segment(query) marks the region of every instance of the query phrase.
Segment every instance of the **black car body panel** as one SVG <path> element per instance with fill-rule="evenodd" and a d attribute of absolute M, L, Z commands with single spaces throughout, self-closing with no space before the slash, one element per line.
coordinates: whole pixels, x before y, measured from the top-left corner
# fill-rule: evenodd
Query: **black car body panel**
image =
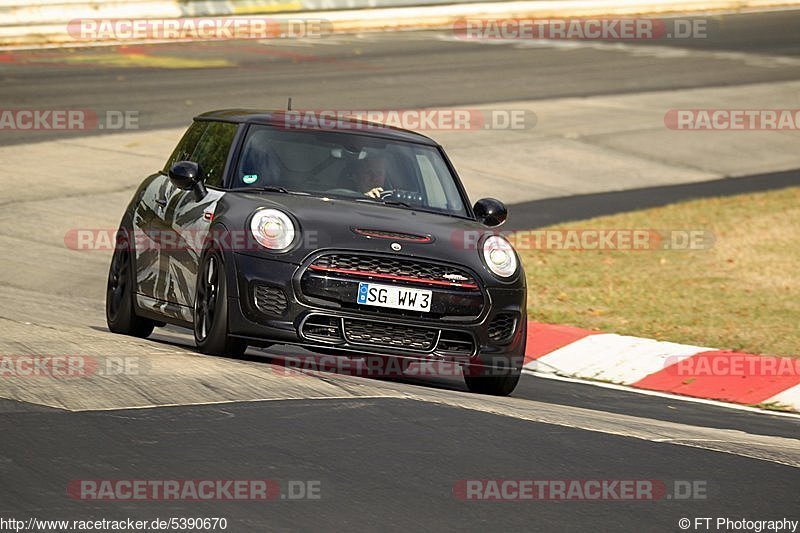
<path fill-rule="evenodd" d="M 436 148 L 450 169 L 465 207 L 461 213 L 442 213 L 398 205 L 386 205 L 368 198 L 350 198 L 230 187 L 246 130 L 253 124 L 276 126 L 276 114 L 229 110 L 202 114 L 195 121 L 229 125 L 218 129 L 228 147 L 219 150 L 214 179 L 207 179 L 202 200 L 190 191 L 177 188 L 168 177 L 168 167 L 144 180 L 123 218 L 123 227 L 134 234 L 137 313 L 155 320 L 191 327 L 199 264 L 205 250 L 212 246 L 221 252 L 226 265 L 229 333 L 252 344 L 291 343 L 314 349 L 334 349 L 357 354 L 374 353 L 421 359 L 443 359 L 501 369 L 520 369 L 523 360 L 526 331 L 526 286 L 521 264 L 514 275 L 505 280 L 492 273 L 482 258 L 480 242 L 494 232 L 476 220 L 465 192 L 441 147 L 425 136 L 385 126 L 356 133 Z M 361 281 L 430 290 L 433 298 L 429 312 L 394 309 L 358 304 L 356 298 Z M 249 230 L 252 214 L 262 209 L 278 209 L 290 217 L 299 235 L 289 248 L 278 253 L 257 244 Z M 170 161 L 180 158 L 180 144 Z"/>

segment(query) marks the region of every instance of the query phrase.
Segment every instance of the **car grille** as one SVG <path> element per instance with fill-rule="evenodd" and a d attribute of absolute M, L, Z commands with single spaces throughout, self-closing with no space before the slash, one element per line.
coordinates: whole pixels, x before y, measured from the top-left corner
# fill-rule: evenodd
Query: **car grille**
<path fill-rule="evenodd" d="M 376 321 L 348 318 L 343 318 L 312 313 L 301 325 L 301 333 L 306 339 L 340 344 L 344 342 L 355 345 L 365 345 L 386 349 L 396 349 L 445 355 L 471 357 L 475 352 L 475 343 L 472 335 L 466 332 L 388 323 L 384 321 Z"/>
<path fill-rule="evenodd" d="M 302 334 L 306 337 L 310 339 L 328 341 L 340 341 L 344 340 L 341 329 L 341 319 L 336 317 L 320 315 L 312 315 L 302 324 Z"/>
<path fill-rule="evenodd" d="M 263 284 L 256 284 L 253 289 L 253 299 L 256 308 L 263 313 L 274 316 L 281 316 L 286 312 L 288 305 L 287 297 L 281 288 Z"/>
<path fill-rule="evenodd" d="M 488 336 L 491 341 L 497 342 L 501 342 L 509 340 L 513 334 L 516 323 L 517 317 L 516 313 L 498 313 L 491 321 L 488 328 Z"/>
<path fill-rule="evenodd" d="M 479 290 L 477 282 L 470 273 L 460 268 L 401 258 L 338 253 L 324 255 L 318 258 L 310 265 L 309 269 L 335 272 L 355 276 L 389 279 L 473 290 Z"/>
<path fill-rule="evenodd" d="M 475 344 L 471 335 L 465 332 L 443 330 L 440 337 L 436 350 L 438 352 L 455 355 L 459 355 L 472 356 L 475 350 Z"/>
<path fill-rule="evenodd" d="M 387 347 L 394 347 L 422 351 L 428 351 L 432 350 L 436 342 L 438 334 L 437 330 L 353 319 L 344 319 L 344 336 L 350 342 L 358 344 L 366 344 Z"/>

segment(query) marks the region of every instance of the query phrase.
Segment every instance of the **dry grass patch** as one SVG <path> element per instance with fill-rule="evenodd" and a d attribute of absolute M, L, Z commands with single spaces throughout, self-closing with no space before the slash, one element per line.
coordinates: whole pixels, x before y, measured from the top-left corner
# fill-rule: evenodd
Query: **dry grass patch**
<path fill-rule="evenodd" d="M 544 322 L 566 324 L 592 329 L 747 352 L 800 357 L 800 187 L 777 191 L 692 201 L 661 207 L 556 226 L 547 229 L 611 229 L 706 230 L 715 236 L 711 249 L 688 251 L 660 250 L 655 251 L 519 250 L 528 279 L 528 312 L 531 319 Z"/>

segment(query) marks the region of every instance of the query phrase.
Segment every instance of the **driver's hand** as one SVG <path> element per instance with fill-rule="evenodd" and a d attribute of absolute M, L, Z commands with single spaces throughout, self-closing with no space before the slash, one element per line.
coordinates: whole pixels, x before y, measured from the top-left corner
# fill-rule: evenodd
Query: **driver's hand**
<path fill-rule="evenodd" d="M 381 187 L 376 187 L 365 193 L 363 193 L 367 196 L 378 199 L 381 198 L 381 193 L 385 190 Z"/>

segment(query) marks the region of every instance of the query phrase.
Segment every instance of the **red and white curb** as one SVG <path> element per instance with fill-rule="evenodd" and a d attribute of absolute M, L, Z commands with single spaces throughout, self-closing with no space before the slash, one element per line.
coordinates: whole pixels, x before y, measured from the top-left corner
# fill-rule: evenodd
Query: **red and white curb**
<path fill-rule="evenodd" d="M 634 388 L 747 405 L 772 406 L 800 411 L 800 359 L 762 356 L 614 334 L 596 332 L 574 327 L 545 324 L 529 321 L 525 365 L 525 369 L 540 373 L 626 385 Z"/>

